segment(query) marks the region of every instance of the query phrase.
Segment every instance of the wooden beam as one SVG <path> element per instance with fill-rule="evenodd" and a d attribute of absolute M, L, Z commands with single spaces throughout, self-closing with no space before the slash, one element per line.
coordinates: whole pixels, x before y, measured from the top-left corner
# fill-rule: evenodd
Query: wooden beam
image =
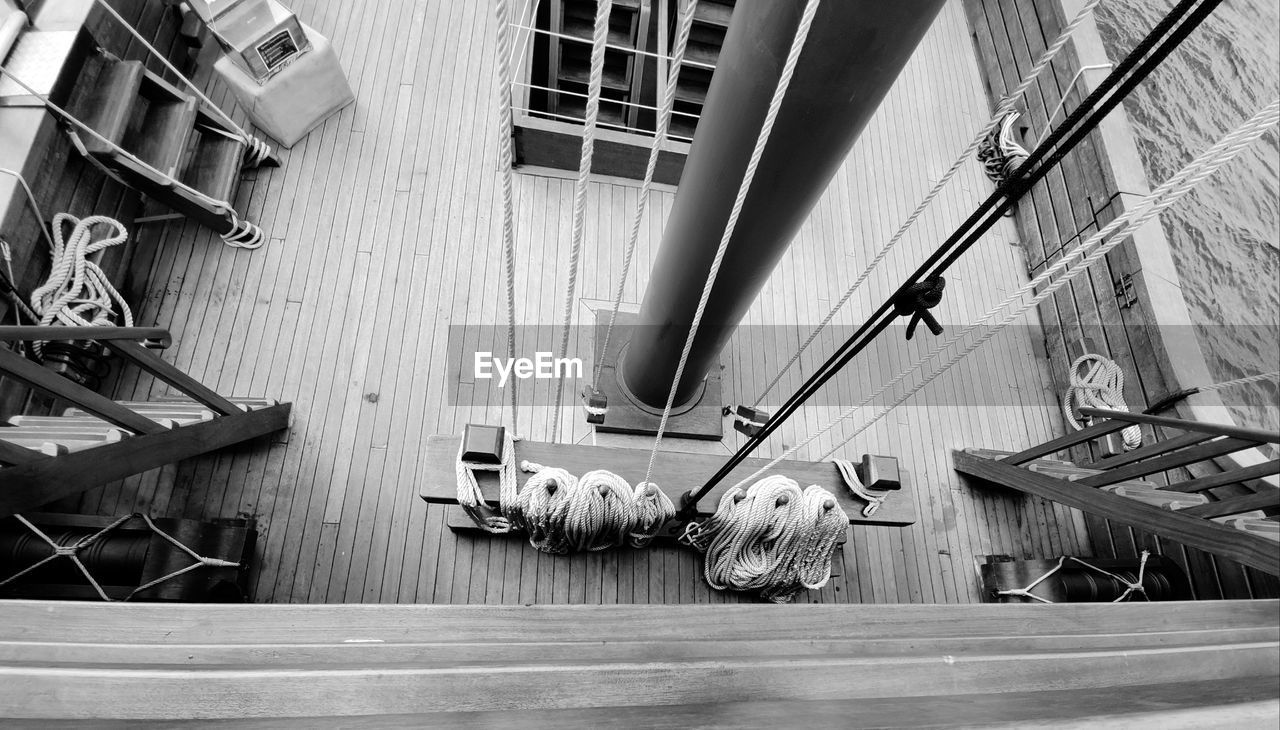
<path fill-rule="evenodd" d="M 1212 434 L 1190 433 L 1167 439 L 1120 454 L 1100 459 L 1090 463 L 1078 465 L 1084 468 L 1102 470 L 1113 469 L 1167 453 L 1182 448 L 1199 444 L 1214 438 Z"/>
<path fill-rule="evenodd" d="M 72 402 L 79 408 L 112 424 L 140 434 L 154 434 L 166 431 L 166 427 L 49 370 L 11 351 L 0 349 L 0 372 L 10 376 L 32 387 Z"/>
<path fill-rule="evenodd" d="M 816 483 L 831 491 L 853 524 L 901 526 L 915 523 L 918 519 L 913 489 L 908 472 L 902 470 L 902 488 L 893 492 L 872 517 L 863 517 L 861 512 L 865 504 L 849 492 L 833 462 L 783 461 L 772 473 L 793 477 L 802 487 Z M 516 459 L 563 468 L 577 475 L 596 469 L 607 469 L 621 476 L 633 485 L 643 480 L 649 457 L 648 450 L 520 441 L 515 443 Z M 456 480 L 454 466 L 461 437 L 435 435 L 427 437 L 424 473 L 420 481 L 420 494 L 428 503 L 456 504 Z M 653 480 L 676 502 L 684 491 L 701 484 L 723 464 L 724 455 L 662 452 L 654 467 Z M 765 459 L 753 458 L 746 460 L 699 503 L 699 515 L 713 514 L 722 495 L 734 484 L 769 462 Z M 493 472 L 476 475 L 487 503 L 498 506 L 498 480 Z M 521 474 L 521 483 L 528 476 Z"/>
<path fill-rule="evenodd" d="M 1230 438 L 1223 438 L 1148 460 L 1113 469 L 1075 480 L 1078 484 L 1095 487 L 1114 484 L 1188 465 L 1257 446 L 1258 442 L 1249 440 Z"/>
<path fill-rule="evenodd" d="M 1255 510 L 1280 507 L 1280 488 L 1267 487 L 1253 494 L 1235 497 L 1179 510 L 1180 513 L 1205 518 L 1209 518 L 1232 515 Z"/>
<path fill-rule="evenodd" d="M 953 452 L 953 463 L 956 470 L 964 474 L 1032 494 L 1168 538 L 1213 554 L 1221 555 L 1274 575 L 1280 575 L 1280 558 L 1274 542 L 1242 532 L 1218 523 L 1178 512 L 1165 510 L 1131 499 L 1081 485 L 1077 482 L 1054 478 L 957 450 Z"/>
<path fill-rule="evenodd" d="M 283 404 L 270 407 L 152 433 L 50 459 L 0 469 L 0 516 L 27 511 L 96 486 L 286 428 L 288 424 L 290 404 Z"/>
<path fill-rule="evenodd" d="M 1111 421 L 1091 425 L 1083 429 L 1051 440 L 1037 446 L 1032 447 L 1002 459 L 1002 463 L 1015 466 L 1068 449 L 1079 444 L 1122 430 L 1127 424 Z"/>
<path fill-rule="evenodd" d="M 137 366 L 196 401 L 208 407 L 218 414 L 227 415 L 242 413 L 243 409 L 238 406 L 155 354 L 136 344 L 129 342 L 114 342 L 108 347 L 122 358 Z"/>
<path fill-rule="evenodd" d="M 78 340 L 110 341 L 125 340 L 143 341 L 160 348 L 167 348 L 172 344 L 171 335 L 167 329 L 155 327 L 74 327 L 52 326 L 8 326 L 0 326 L 0 341 L 55 341 Z"/>
<path fill-rule="evenodd" d="M 1197 492 L 1222 486 L 1239 483 L 1272 475 L 1280 474 L 1280 459 L 1274 459 L 1270 461 L 1244 468 L 1226 471 L 1221 473 L 1171 484 L 1162 488 L 1170 491 L 1185 492 Z"/>
<path fill-rule="evenodd" d="M 0 431 L 0 464 L 18 465 L 38 461 L 49 457 L 36 451 L 4 441 L 2 431 Z"/>
<path fill-rule="evenodd" d="M 1211 423 L 1151 415 L 1085 407 L 1080 409 L 1080 413 L 1092 417 L 1165 427 L 1244 439 L 1266 443 L 1280 444 L 1280 434 L 1262 429 L 1249 428 L 1223 424 Z"/>
<path fill-rule="evenodd" d="M 580 157 L 582 125 L 573 123 L 539 118 L 516 112 L 514 124 L 517 148 L 517 164 L 573 171 L 577 170 Z M 652 141 L 650 137 L 600 127 L 596 132 L 596 147 L 592 164 L 592 174 L 609 175 L 636 180 L 643 178 Z M 654 178 L 657 184 L 678 185 L 690 143 L 668 139 L 660 155 Z"/>

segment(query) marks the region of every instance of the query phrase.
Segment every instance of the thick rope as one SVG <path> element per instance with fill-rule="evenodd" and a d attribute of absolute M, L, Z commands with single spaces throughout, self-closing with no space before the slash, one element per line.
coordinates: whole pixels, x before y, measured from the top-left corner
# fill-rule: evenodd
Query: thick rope
<path fill-rule="evenodd" d="M 997 596 L 1021 597 L 1049 604 L 1054 602 L 1030 592 L 1037 586 L 1063 569 L 1068 560 L 1090 570 L 1115 580 L 1126 587 L 1125 591 L 1111 602 L 1116 603 L 1125 601 L 1131 594 L 1141 594 L 1144 600 L 1151 601 L 1144 587 L 1145 568 L 1150 554 L 1145 548 L 1141 554 L 1139 567 L 1136 581 L 1131 582 L 1119 576 L 1073 556 L 1062 556 L 1054 567 L 1025 587 L 996 591 Z"/>
<path fill-rule="evenodd" d="M 1207 392 L 1220 390 L 1264 380 L 1273 380 L 1280 379 L 1280 371 L 1273 371 L 1239 378 L 1231 380 L 1197 387 L 1195 391 L 1202 392 Z"/>
<path fill-rule="evenodd" d="M 674 105 L 678 80 L 694 18 L 696 0 L 684 0 L 670 62 L 670 70 L 659 109 L 646 169 L 638 195 L 638 200 L 620 274 L 612 311 L 602 344 L 599 349 L 596 367 L 592 378 L 597 380 L 601 371 L 624 295 L 627 279 L 638 240 L 659 157 L 665 143 Z M 593 391 L 597 391 L 593 382 Z"/>
<path fill-rule="evenodd" d="M 53 246 L 51 250 L 51 270 L 46 282 L 32 293 L 30 303 L 42 327 L 56 322 L 67 326 L 111 326 L 116 324 L 117 310 L 126 327 L 133 327 L 133 315 L 128 305 L 100 267 L 88 258 L 94 253 L 126 242 L 129 234 L 122 224 L 106 216 L 92 216 L 81 220 L 63 212 L 55 216 L 53 223 Z M 95 239 L 92 228 L 99 223 L 106 227 L 108 235 Z M 33 342 L 33 348 L 38 355 L 42 352 L 44 342 Z M 67 224 L 72 226 L 70 235 L 63 238 Z"/>
<path fill-rule="evenodd" d="M 520 511 L 531 545 L 543 552 L 561 554 L 573 551 L 596 551 L 627 544 L 637 548 L 647 546 L 665 523 L 675 515 L 675 507 L 669 498 L 654 485 L 642 483 L 633 488 L 619 475 L 603 470 L 591 471 L 579 478 L 562 469 L 525 461 L 520 464 L 521 470 L 533 473 L 519 493 Z"/>
<path fill-rule="evenodd" d="M 1075 31 L 1092 13 L 1101 0 L 1088 0 L 1063 29 L 1056 40 L 1045 50 L 1032 68 L 1026 73 L 1017 87 L 1005 96 L 987 123 L 970 142 L 897 230 L 871 260 L 865 269 L 854 281 L 819 324 L 814 329 L 789 360 L 765 387 L 752 405 L 758 406 L 784 376 L 799 360 L 802 354 L 818 337 L 871 274 L 898 243 L 978 148 L 991 132 L 999 127 L 1006 114 L 1010 112 L 1038 77 L 1070 40 Z"/>
<path fill-rule="evenodd" d="M 526 482 L 519 495 L 519 502 L 530 544 L 540 551 L 553 554 L 564 554 L 571 550 L 565 532 L 565 520 L 567 516 L 570 497 L 577 486 L 578 478 L 563 469 L 546 467 L 523 460 L 520 465 L 521 470 L 535 473 Z"/>
<path fill-rule="evenodd" d="M 793 479 L 774 474 L 761 480 L 745 491 L 735 488 L 728 490 L 722 498 L 715 515 L 701 525 L 694 545 L 705 550 L 704 576 L 708 584 L 715 589 L 754 592 L 769 600 L 780 603 L 790 601 L 800 590 L 821 588 L 830 578 L 832 553 L 845 532 L 849 520 L 832 494 L 815 484 L 802 491 Z"/>
<path fill-rule="evenodd" d="M 464 460 L 462 450 L 465 440 L 461 441 L 455 462 L 456 488 L 456 499 L 478 526 L 488 532 L 499 534 L 511 532 L 522 524 L 517 488 L 514 441 L 510 431 L 504 431 L 503 453 L 500 464 L 484 463 Z M 483 495 L 475 475 L 477 471 L 497 471 L 500 487 L 499 500 L 501 515 L 488 514 Z"/>
<path fill-rule="evenodd" d="M 1076 409 L 1080 407 L 1096 408 L 1127 412 L 1129 409 L 1124 400 L 1124 372 L 1117 363 L 1101 355 L 1095 354 L 1085 354 L 1075 360 L 1071 365 L 1069 374 L 1070 384 L 1062 396 L 1062 408 L 1066 419 L 1075 431 L 1081 430 L 1086 426 L 1076 415 Z M 1142 445 L 1142 431 L 1136 423 L 1123 429 L 1122 433 L 1125 450 L 1132 450 Z"/>
<path fill-rule="evenodd" d="M 141 517 L 152 532 L 191 557 L 193 563 L 135 588 L 122 600 L 129 601 L 143 591 L 203 567 L 218 567 L 239 568 L 241 563 L 202 556 L 155 525 L 150 516 L 145 514 L 135 514 L 121 517 L 97 532 L 80 540 L 69 546 L 60 545 L 22 515 L 13 516 L 53 549 L 53 553 L 11 576 L 0 581 L 0 586 L 6 585 L 60 557 L 68 558 L 78 569 L 98 595 L 105 601 L 113 601 L 79 558 L 79 553 L 119 526 L 136 517 Z"/>
<path fill-rule="evenodd" d="M 588 84 L 588 99 L 586 105 L 578 176 L 575 185 L 572 232 L 562 334 L 558 352 L 561 360 L 567 357 L 575 299 L 582 240 L 585 228 L 585 206 L 588 180 L 592 162 L 602 83 L 609 18 L 613 0 L 597 0 L 597 10 L 595 18 Z M 563 396 L 564 378 L 557 376 L 551 430 L 551 442 L 557 442 L 560 417 L 559 410 Z"/>
<path fill-rule="evenodd" d="M 511 85 L 509 23 L 509 12 L 507 0 L 495 0 L 495 12 L 497 23 L 495 50 L 496 55 L 498 160 L 502 198 L 502 226 L 507 312 L 507 351 L 510 362 L 516 359 L 516 290 L 512 138 L 513 130 L 511 103 Z M 510 429 L 517 430 L 518 396 L 517 379 L 509 380 Z"/>
<path fill-rule="evenodd" d="M 821 0 L 807 0 L 763 123 L 747 165 L 704 285 L 674 375 L 651 451 L 644 481 L 651 482 L 652 471 L 686 365 L 711 292 L 714 287 L 722 261 L 734 232 L 743 206 L 769 138 L 819 6 Z"/>
<path fill-rule="evenodd" d="M 875 514 L 891 492 L 885 491 L 877 493 L 865 487 L 858 475 L 854 463 L 844 459 L 832 459 L 833 462 L 842 476 L 848 489 L 856 496 L 867 503 L 862 510 L 863 517 L 870 517 Z"/>
<path fill-rule="evenodd" d="M 942 352 L 956 345 L 1019 301 L 1023 303 L 994 324 L 976 340 L 931 372 L 919 383 L 879 411 L 869 420 L 820 458 L 826 459 L 843 447 L 885 415 L 917 393 L 994 336 L 1015 319 L 1038 305 L 1087 269 L 1161 212 L 1171 206 L 1233 159 L 1280 121 L 1280 98 L 1259 111 L 1106 226 L 988 311 L 978 320 L 918 360 L 864 399 L 738 483 L 738 487 L 760 476 L 822 436 L 937 358 Z M 1059 277 L 1037 293 L 1037 289 L 1055 276 Z"/>

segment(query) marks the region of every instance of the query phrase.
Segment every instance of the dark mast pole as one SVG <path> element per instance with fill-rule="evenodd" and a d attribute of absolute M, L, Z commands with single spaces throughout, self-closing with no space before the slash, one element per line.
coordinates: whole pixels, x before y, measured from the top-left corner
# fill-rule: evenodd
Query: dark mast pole
<path fill-rule="evenodd" d="M 824 0 L 817 14 L 712 291 L 675 402 L 678 407 L 691 399 L 758 292 L 935 18 L 945 0 Z M 640 315 L 619 371 L 625 389 L 648 407 L 661 408 L 665 403 L 701 291 L 804 7 L 804 0 L 738 0 L 729 27 L 643 301 Z"/>

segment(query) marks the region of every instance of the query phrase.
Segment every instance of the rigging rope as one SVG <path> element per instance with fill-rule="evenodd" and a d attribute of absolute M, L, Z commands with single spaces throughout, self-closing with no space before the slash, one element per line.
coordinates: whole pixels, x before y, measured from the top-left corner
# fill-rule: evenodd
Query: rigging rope
<path fill-rule="evenodd" d="M 632 262 L 660 154 L 664 146 L 674 105 L 678 80 L 693 22 L 696 0 L 683 0 L 680 17 L 670 63 L 670 69 L 656 121 L 653 140 L 639 194 L 631 231 L 625 251 L 612 311 L 602 344 L 599 349 L 596 368 L 593 373 L 593 380 L 598 379 L 601 371 L 624 295 L 627 279 Z M 593 381 L 592 391 L 599 393 Z"/>
<path fill-rule="evenodd" d="M 886 243 L 877 253 L 823 319 L 797 349 L 791 358 L 765 387 L 752 405 L 759 406 L 788 370 L 798 362 L 802 353 L 812 344 L 882 261 L 889 254 L 918 219 L 990 134 L 999 127 L 1006 114 L 1010 113 L 1021 97 L 1070 40 L 1076 30 L 1092 13 L 1101 0 L 1088 0 L 1024 76 L 1016 88 L 1004 97 L 987 123 L 970 142 Z"/>
<path fill-rule="evenodd" d="M 565 296 L 564 320 L 558 356 L 563 360 L 567 356 L 577 283 L 580 255 L 585 226 L 585 205 L 588 179 L 592 162 L 603 76 L 605 53 L 612 0 L 597 0 L 588 83 L 588 98 L 584 115 L 584 124 L 578 175 L 575 185 L 572 232 L 568 278 Z M 558 376 L 556 382 L 551 429 L 551 442 L 557 442 L 564 382 L 563 376 Z"/>
<path fill-rule="evenodd" d="M 807 0 L 799 21 L 795 35 L 782 69 L 754 148 L 749 159 L 721 238 L 713 259 L 678 362 L 651 451 L 646 471 L 645 482 L 651 482 L 652 471 L 661 442 L 687 362 L 711 292 L 713 288 L 722 262 L 773 127 L 819 6 L 820 0 Z"/>
<path fill-rule="evenodd" d="M 82 220 L 61 212 L 53 218 L 51 270 L 46 282 L 31 294 L 31 308 L 39 315 L 39 325 L 48 326 L 56 322 L 69 326 L 112 326 L 115 322 L 117 306 L 126 327 L 133 327 L 133 315 L 128 305 L 97 264 L 89 260 L 89 256 L 104 249 L 123 244 L 129 235 L 122 224 L 107 216 L 92 216 Z M 103 237 L 94 240 L 92 227 L 101 223 L 109 232 Z M 33 347 L 38 356 L 42 351 L 44 342 L 34 342 Z M 69 236 L 63 237 L 67 223 L 73 226 Z"/>
<path fill-rule="evenodd" d="M 1083 140 L 1109 112 L 1113 109 L 1208 17 L 1223 0 L 1181 0 L 1057 128 L 1035 149 L 1014 178 L 999 186 L 904 282 L 898 292 L 918 282 L 942 275 L 995 224 L 1023 193 L 1046 176 L 1048 171 Z M 886 299 L 857 329 L 778 410 L 758 433 L 752 436 L 696 491 L 687 495 L 680 515 L 686 518 L 696 510 L 696 503 L 728 475 L 817 391 L 892 323 L 895 294 Z"/>
<path fill-rule="evenodd" d="M 122 601 L 129 601 L 141 592 L 202 567 L 216 567 L 239 568 L 241 563 L 201 556 L 193 550 L 156 526 L 149 515 L 144 513 L 123 516 L 94 534 L 86 537 L 69 546 L 64 546 L 52 539 L 19 513 L 13 516 L 53 549 L 53 553 L 1 581 L 0 586 L 6 585 L 60 557 L 68 558 L 79 570 L 103 601 L 113 601 L 79 558 L 78 554 L 95 543 L 109 532 L 136 517 L 141 517 L 152 532 L 191 557 L 195 562 L 133 589 Z"/>
<path fill-rule="evenodd" d="M 1222 382 L 1195 387 L 1195 391 L 1204 392 L 1215 391 L 1237 386 L 1265 380 L 1269 380 L 1280 379 L 1280 370 L 1276 371 L 1266 372 Z"/>
<path fill-rule="evenodd" d="M 1096 354 L 1085 354 L 1074 360 L 1069 370 L 1070 384 L 1062 397 L 1062 406 L 1065 418 L 1075 431 L 1082 430 L 1085 426 L 1076 415 L 1076 407 L 1087 407 L 1121 411 L 1129 411 L 1124 399 L 1124 374 L 1119 365 L 1106 357 Z M 1121 430 L 1126 451 L 1135 449 L 1142 445 L 1142 433 L 1139 424 L 1133 424 Z"/>
<path fill-rule="evenodd" d="M 704 576 L 708 584 L 714 589 L 758 592 L 764 598 L 779 603 L 789 602 L 800 590 L 822 588 L 830 578 L 832 556 L 836 545 L 847 529 L 848 518 L 832 494 L 820 486 L 812 485 L 802 490 L 793 479 L 773 474 L 745 489 L 731 488 L 722 497 L 715 515 L 701 524 L 690 523 L 685 534 L 693 546 L 705 552 Z"/>
<path fill-rule="evenodd" d="M 1105 570 L 1073 556 L 1060 556 L 1057 565 L 1025 587 L 995 591 L 997 596 L 1022 597 L 1049 604 L 1054 602 L 1030 592 L 1038 585 L 1064 568 L 1065 563 L 1069 560 L 1085 568 L 1103 575 L 1114 580 L 1125 587 L 1125 591 L 1111 602 L 1116 603 L 1122 602 L 1134 593 L 1141 594 L 1144 600 L 1150 600 L 1144 585 L 1145 569 L 1150 553 L 1144 549 L 1141 554 L 1136 580 L 1131 582 L 1120 576 Z"/>
<path fill-rule="evenodd" d="M 944 351 L 956 345 L 1011 306 L 1021 301 L 1029 294 L 1035 295 L 991 326 L 979 338 L 936 368 L 919 383 L 879 411 L 869 420 L 820 458 L 827 459 L 885 415 L 917 393 L 995 335 L 1015 319 L 1047 299 L 1111 250 L 1129 238 L 1133 233 L 1195 188 L 1201 182 L 1214 174 L 1280 121 L 1280 98 L 1259 111 L 1094 235 L 984 314 L 980 319 L 925 355 L 857 404 L 737 484 L 739 486 L 765 473 L 835 427 L 921 369 Z M 1060 273 L 1059 277 L 1037 293 L 1038 288 Z"/>
<path fill-rule="evenodd" d="M 507 308 L 507 346 L 509 361 L 514 362 L 516 357 L 516 313 L 515 306 L 516 292 L 512 138 L 513 132 L 511 101 L 510 42 L 508 34 L 509 22 L 509 12 L 507 0 L 495 0 L 495 13 L 497 21 L 496 52 L 497 95 L 499 170 L 501 177 L 502 205 L 502 227 Z M 511 429 L 517 431 L 518 394 L 517 377 L 508 382 Z"/>

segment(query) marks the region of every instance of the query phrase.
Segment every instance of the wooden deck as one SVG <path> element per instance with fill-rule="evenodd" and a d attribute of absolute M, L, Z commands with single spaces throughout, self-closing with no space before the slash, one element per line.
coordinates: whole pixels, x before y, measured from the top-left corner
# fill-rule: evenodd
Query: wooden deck
<path fill-rule="evenodd" d="M 176 343 L 164 356 L 220 392 L 293 401 L 293 428 L 274 443 L 245 446 L 90 492 L 80 504 L 87 513 L 117 514 L 134 510 L 186 517 L 255 516 L 262 531 L 256 600 L 275 602 L 574 603 L 724 602 L 738 600 L 707 589 L 696 556 L 670 548 L 551 558 L 515 540 L 459 538 L 443 526 L 445 510 L 417 499 L 424 438 L 501 417 L 502 394 L 463 384 L 453 405 L 445 352 L 450 324 L 502 324 L 500 221 L 493 128 L 491 43 L 493 27 L 489 4 L 389 0 L 375 13 L 341 0 L 294 0 L 299 17 L 333 39 L 359 100 L 283 155 L 284 166 L 243 185 L 238 207 L 268 232 L 270 243 L 254 253 L 225 247 L 208 231 L 184 222 L 147 226 L 139 233 L 150 282 L 138 321 L 171 328 Z M 1039 500 L 972 489 L 951 470 L 949 449 L 967 447 L 1019 448 L 1045 440 L 1063 429 L 1037 326 L 1011 328 L 861 437 L 849 457 L 868 452 L 897 455 L 913 474 L 921 519 L 909 528 L 855 528 L 837 561 L 838 578 L 807 599 L 825 602 L 977 602 L 976 556 L 996 553 L 1031 558 L 1090 553 L 1089 535 L 1079 513 Z M 990 113 L 962 5 L 949 3 L 750 311 L 746 324 L 815 324 Z M 567 273 L 572 181 L 528 170 L 516 177 L 520 323 L 550 327 L 558 320 Z M 968 323 L 1026 280 L 1027 265 L 1011 221 L 1004 221 L 951 272 L 943 323 Z M 977 164 L 969 164 L 836 321 L 851 326 L 992 189 Z M 590 185 L 579 318 L 611 297 L 637 192 L 635 184 L 602 179 Z M 848 369 L 764 447 L 771 456 L 818 427 L 925 347 L 928 337 L 908 343 L 890 337 Z M 727 402 L 750 399 L 786 359 L 804 331 L 766 351 L 736 340 L 723 355 Z M 592 439 L 569 387 L 564 409 L 525 407 L 518 427 L 527 438 L 548 439 L 551 417 L 562 418 L 561 432 L 574 442 Z M 626 299 L 638 302 L 674 191 L 653 192 Z M 117 385 L 117 398 L 144 398 L 165 388 L 129 374 Z M 807 371 L 835 345 L 829 333 L 803 362 Z M 722 444 L 663 447 L 730 451 L 739 435 Z M 570 352 L 589 360 L 591 343 L 581 339 Z M 807 456 L 815 458 L 834 442 L 826 437 Z M 778 392 L 797 386 L 801 373 L 793 372 Z"/>

